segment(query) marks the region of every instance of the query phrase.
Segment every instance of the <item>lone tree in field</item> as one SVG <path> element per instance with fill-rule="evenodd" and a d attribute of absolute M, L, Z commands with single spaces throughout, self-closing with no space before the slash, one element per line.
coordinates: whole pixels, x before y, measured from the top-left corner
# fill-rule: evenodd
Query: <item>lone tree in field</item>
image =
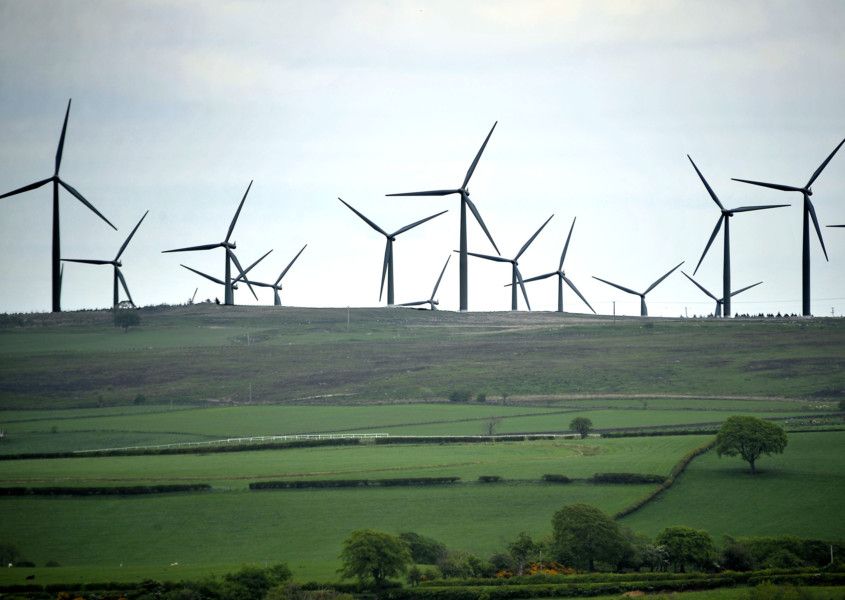
<path fill-rule="evenodd" d="M 574 504 L 566 506 L 557 512 L 552 518 L 553 532 L 553 545 L 556 557 L 562 563 L 594 571 L 596 561 L 615 565 L 625 553 L 630 548 L 617 523 L 599 509 L 585 504 Z"/>
<path fill-rule="evenodd" d="M 761 454 L 782 453 L 787 444 L 787 436 L 782 427 L 759 418 L 747 416 L 734 416 L 727 419 L 718 432 L 716 444 L 716 451 L 719 456 L 741 456 L 750 466 L 751 474 L 757 474 L 755 464 Z"/>
<path fill-rule="evenodd" d="M 355 577 L 362 583 L 370 582 L 376 586 L 380 586 L 389 578 L 405 573 L 412 559 L 408 545 L 404 540 L 387 533 L 367 529 L 353 531 L 343 543 L 343 548 L 340 556 L 343 566 L 340 572 L 345 578 Z"/>
<path fill-rule="evenodd" d="M 590 419 L 583 417 L 576 417 L 571 421 L 569 426 L 570 430 L 577 432 L 581 437 L 582 439 L 586 438 L 589 433 L 593 427 L 592 421 Z"/>

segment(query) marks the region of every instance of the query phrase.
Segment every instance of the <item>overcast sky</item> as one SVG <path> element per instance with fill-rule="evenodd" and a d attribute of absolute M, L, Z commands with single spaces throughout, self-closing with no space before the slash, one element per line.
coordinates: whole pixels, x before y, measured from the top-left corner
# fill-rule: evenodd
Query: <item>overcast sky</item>
<path fill-rule="evenodd" d="M 0 1 L 0 193 L 51 175 L 65 105 L 73 97 L 61 175 L 119 227 L 115 233 L 73 197 L 61 192 L 62 256 L 110 259 L 146 209 L 151 212 L 123 256 L 124 273 L 137 304 L 185 302 L 199 286 L 198 299 L 223 297 L 222 288 L 179 267 L 180 262 L 222 277 L 223 250 L 161 255 L 163 249 L 221 241 L 249 180 L 255 181 L 233 236 L 245 265 L 272 248 L 273 252 L 254 272 L 256 279 L 272 281 L 305 242 L 309 246 L 284 280 L 283 303 L 300 306 L 377 306 L 384 239 L 337 201 L 339 195 L 388 231 L 448 208 L 448 213 L 401 236 L 395 246 L 396 302 L 426 299 L 446 258 L 458 246 L 459 198 L 386 198 L 385 193 L 457 187 L 494 120 L 499 122 L 471 183 L 472 197 L 504 256 L 512 256 L 550 214 L 556 215 L 519 262 L 525 278 L 555 270 L 571 220 L 578 217 L 564 269 L 599 313 L 638 314 L 640 300 L 590 278 L 594 275 L 642 290 L 678 262 L 691 274 L 720 214 L 685 157 L 690 153 L 726 206 L 793 203 L 787 208 L 736 215 L 731 222 L 734 288 L 765 281 L 734 300 L 734 312 L 801 312 L 801 196 L 731 182 L 736 177 L 802 185 L 845 135 L 845 4 L 839 1 L 465 2 L 220 2 Z M 0 201 L 0 312 L 43 311 L 50 308 L 51 191 L 48 187 Z M 845 230 L 823 227 L 845 223 L 845 149 L 815 183 L 813 198 L 830 259 L 827 264 L 814 233 L 812 243 L 812 311 L 820 316 L 845 313 Z M 63 309 L 106 307 L 111 303 L 111 268 L 69 264 L 64 270 Z M 469 258 L 470 310 L 509 310 L 509 266 Z M 668 316 L 712 312 L 712 303 L 678 272 L 648 295 L 649 314 Z M 721 296 L 721 235 L 698 270 L 697 280 Z M 555 310 L 557 285 L 550 279 L 527 285 L 533 309 Z M 454 257 L 440 287 L 441 308 L 458 306 L 458 269 Z M 493 253 L 480 228 L 470 219 L 469 250 Z M 567 289 L 564 308 L 581 313 L 587 308 Z M 239 289 L 237 303 L 255 304 L 247 289 Z M 259 289 L 260 303 L 272 304 L 271 290 Z"/>

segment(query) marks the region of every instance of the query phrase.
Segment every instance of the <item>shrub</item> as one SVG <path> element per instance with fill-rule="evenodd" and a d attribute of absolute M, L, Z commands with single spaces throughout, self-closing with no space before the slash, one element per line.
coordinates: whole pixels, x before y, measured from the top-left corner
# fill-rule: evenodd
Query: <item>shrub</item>
<path fill-rule="evenodd" d="M 449 402 L 469 402 L 472 398 L 472 392 L 468 390 L 454 390 L 449 395 Z"/>
<path fill-rule="evenodd" d="M 408 546 L 414 563 L 423 564 L 435 564 L 448 553 L 445 545 L 435 539 L 412 532 L 404 532 L 399 534 L 399 538 L 403 540 Z"/>
<path fill-rule="evenodd" d="M 487 394 L 482 392 L 478 394 L 476 398 L 476 402 L 481 403 L 486 403 L 487 399 Z"/>
<path fill-rule="evenodd" d="M 133 404 L 137 405 L 141 405 L 145 404 L 146 400 L 145 396 L 142 394 L 137 394 L 133 401 Z"/>
<path fill-rule="evenodd" d="M 705 531 L 679 526 L 665 528 L 654 541 L 665 549 L 669 562 L 673 565 L 676 571 L 685 572 L 687 566 L 697 569 L 707 569 L 712 566 L 713 547 L 710 535 Z"/>
<path fill-rule="evenodd" d="M 541 477 L 543 481 L 549 483 L 555 483 L 564 484 L 571 483 L 572 479 L 564 475 L 560 474 L 545 474 Z"/>
<path fill-rule="evenodd" d="M 60 495 L 79 496 L 102 495 L 131 495 L 207 491 L 211 490 L 211 486 L 207 484 L 159 484 L 161 485 L 138 486 L 83 487 L 66 487 L 60 486 L 38 487 L 10 487 L 0 488 L 0 496 L 25 496 L 34 495 L 53 496 Z"/>
<path fill-rule="evenodd" d="M 502 477 L 495 475 L 482 475 L 477 478 L 480 483 L 494 483 L 502 481 Z"/>
<path fill-rule="evenodd" d="M 134 326 L 138 326 L 140 323 L 140 316 L 136 310 L 128 309 L 116 309 L 114 312 L 114 326 L 123 328 L 124 332 L 128 331 L 129 327 Z"/>

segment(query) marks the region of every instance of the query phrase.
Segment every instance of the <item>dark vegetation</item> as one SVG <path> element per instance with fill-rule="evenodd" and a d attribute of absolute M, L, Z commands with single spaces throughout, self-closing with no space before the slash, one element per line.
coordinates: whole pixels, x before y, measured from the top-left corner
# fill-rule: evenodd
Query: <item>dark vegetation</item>
<path fill-rule="evenodd" d="M 211 490 L 211 484 L 158 484 L 157 485 L 84 487 L 78 486 L 15 487 L 0 487 L 0 496 L 29 496 L 33 495 L 44 496 L 90 496 L 155 494 L 185 492 L 198 492 Z"/>
<path fill-rule="evenodd" d="M 739 456 L 744 460 L 749 463 L 751 474 L 756 474 L 756 462 L 762 454 L 782 453 L 787 445 L 787 437 L 783 428 L 777 425 L 755 417 L 745 416 L 732 416 L 727 419 L 720 429 L 716 441 L 716 451 L 719 456 Z"/>
<path fill-rule="evenodd" d="M 253 482 L 249 484 L 249 489 L 254 490 L 287 489 L 330 488 L 369 487 L 427 486 L 452 484 L 460 480 L 460 477 L 416 477 L 412 478 L 367 479 L 320 480 L 278 481 Z"/>

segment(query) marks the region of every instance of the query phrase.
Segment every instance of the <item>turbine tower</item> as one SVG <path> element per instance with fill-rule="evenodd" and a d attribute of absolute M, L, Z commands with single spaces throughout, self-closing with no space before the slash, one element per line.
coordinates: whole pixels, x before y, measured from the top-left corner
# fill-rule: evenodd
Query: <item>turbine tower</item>
<path fill-rule="evenodd" d="M 360 212 L 347 203 L 343 199 L 338 198 L 341 202 L 375 230 L 385 236 L 386 242 L 379 299 L 381 302 L 385 280 L 385 274 L 387 277 L 387 304 L 391 307 L 394 303 L 394 276 L 393 253 L 393 245 L 397 236 L 423 223 L 443 214 L 449 211 L 443 211 L 405 226 L 392 233 L 388 233 Z"/>
<path fill-rule="evenodd" d="M 460 276 L 459 307 L 461 311 L 468 311 L 468 265 L 466 211 L 468 207 L 498 254 L 500 253 L 476 207 L 469 197 L 468 184 L 490 138 L 497 124 L 495 122 L 469 168 L 460 188 L 417 192 L 388 194 L 386 196 L 443 196 L 455 194 L 459 194 L 461 202 L 460 233 L 460 252 L 459 270 Z"/>
<path fill-rule="evenodd" d="M 234 290 L 238 289 L 237 283 L 240 281 L 244 281 L 252 293 L 256 300 L 259 300 L 252 286 L 252 282 L 246 279 L 246 274 L 264 259 L 268 255 L 273 251 L 270 250 L 241 272 L 235 279 L 227 281 L 222 280 L 182 264 L 180 266 L 215 283 Z"/>
<path fill-rule="evenodd" d="M 517 290 L 516 288 L 517 282 L 522 291 L 528 310 L 531 310 L 523 279 L 518 267 L 518 260 L 547 224 L 552 219 L 554 215 L 550 216 L 521 248 L 514 258 L 510 259 L 499 256 L 494 256 L 468 252 L 469 255 L 492 261 L 506 263 L 510 263 L 512 270 L 512 281 L 510 285 L 512 286 L 512 305 L 511 310 L 515 312 L 518 308 Z"/>
<path fill-rule="evenodd" d="M 710 196 L 720 209 L 721 214 L 695 269 L 693 274 L 694 276 L 724 222 L 723 282 L 724 317 L 731 317 L 731 303 L 730 299 L 734 294 L 730 293 L 731 285 L 730 246 L 730 219 L 735 213 L 761 210 L 789 206 L 788 204 L 748 206 L 726 209 L 722 204 L 692 159 L 687 155 L 689 160 Z"/>
<path fill-rule="evenodd" d="M 684 263 L 684 260 L 662 276 L 648 287 L 644 292 L 640 293 L 628 288 L 594 276 L 593 278 L 623 291 L 640 297 L 640 302 L 641 316 L 648 316 L 645 300 L 645 296 L 653 289 Z"/>
<path fill-rule="evenodd" d="M 417 301 L 399 304 L 398 306 L 416 306 L 425 304 L 429 304 L 430 310 L 434 311 L 439 303 L 439 301 L 435 299 L 436 294 L 441 281 L 449 262 L 451 255 L 449 255 L 444 265 L 433 289 L 430 298 L 426 300 Z"/>
<path fill-rule="evenodd" d="M 557 275 L 558 279 L 558 305 L 557 312 L 563 312 L 563 287 L 564 281 L 588 307 L 595 315 L 595 311 L 585 298 L 566 275 L 563 266 L 576 218 L 574 217 L 560 258 L 558 270 L 556 271 L 533 277 L 524 280 L 525 283 L 540 280 Z"/>
<path fill-rule="evenodd" d="M 682 271 L 682 274 L 704 293 L 716 302 L 714 314 L 715 317 L 722 317 L 722 308 L 726 301 L 726 297 L 718 298 L 706 289 L 689 275 Z M 735 296 L 764 282 L 761 281 L 730 293 L 730 296 Z M 726 314 L 725 316 L 730 316 Z"/>
<path fill-rule="evenodd" d="M 117 309 L 120 301 L 118 283 L 122 286 L 130 303 L 137 308 L 132 298 L 124 277 L 121 271 L 122 264 L 120 258 L 125 249 L 147 215 L 149 211 L 146 211 L 123 243 L 114 259 L 110 260 L 76 259 L 61 259 L 65 262 L 71 262 L 96 265 L 113 265 L 113 308 Z"/>
<path fill-rule="evenodd" d="M 250 283 L 255 286 L 271 288 L 274 290 L 274 306 L 281 306 L 281 299 L 279 293 L 282 289 L 281 281 L 285 275 L 307 246 L 306 243 L 302 248 L 284 269 L 274 283 L 266 283 L 250 280 Z"/>
<path fill-rule="evenodd" d="M 816 232 L 826 260 L 828 260 L 827 254 L 815 210 L 810 198 L 813 194 L 811 187 L 818 177 L 840 148 L 845 142 L 844 138 L 816 170 L 808 181 L 803 187 L 799 187 L 735 178 L 733 180 L 782 191 L 795 192 L 801 192 L 803 199 L 803 226 L 802 249 L 802 315 L 811 317 L 810 270 L 810 239 L 809 220 L 812 219 Z"/>
<path fill-rule="evenodd" d="M 225 275 L 222 285 L 224 285 L 224 305 L 234 305 L 234 299 L 231 274 L 231 263 L 233 262 L 242 275 L 244 271 L 233 251 L 236 247 L 236 243 L 229 241 L 231 237 L 243 205 L 251 188 L 253 181 L 250 182 L 231 222 L 225 239 L 221 242 L 162 251 L 165 253 L 195 251 L 201 251 L 219 248 L 225 248 L 225 256 L 224 269 Z M 215 277 L 212 281 L 219 282 Z M 208 278 L 208 276 L 199 273 Z M 193 270 L 188 267 L 184 267 Z"/>
<path fill-rule="evenodd" d="M 61 312 L 61 270 L 59 193 L 59 185 L 67 191 L 114 229 L 118 229 L 73 187 L 62 179 L 59 174 L 71 102 L 69 99 L 55 159 L 55 167 L 54 174 L 50 177 L 30 184 L 1 195 L 0 199 L 36 189 L 48 183 L 52 183 L 53 195 L 52 230 L 52 312 Z"/>

